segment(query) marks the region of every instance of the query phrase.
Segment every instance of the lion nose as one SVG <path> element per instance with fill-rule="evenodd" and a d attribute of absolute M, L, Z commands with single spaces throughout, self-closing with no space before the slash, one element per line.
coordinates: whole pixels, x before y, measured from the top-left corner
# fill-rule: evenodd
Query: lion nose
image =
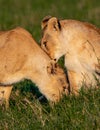
<path fill-rule="evenodd" d="M 54 59 L 52 59 L 56 62 L 58 60 Z"/>
<path fill-rule="evenodd" d="M 66 88 L 66 86 L 63 86 L 64 91 Z"/>
<path fill-rule="evenodd" d="M 65 87 L 67 86 L 63 86 L 63 91 L 65 95 L 68 95 L 69 93 L 68 89 Z"/>

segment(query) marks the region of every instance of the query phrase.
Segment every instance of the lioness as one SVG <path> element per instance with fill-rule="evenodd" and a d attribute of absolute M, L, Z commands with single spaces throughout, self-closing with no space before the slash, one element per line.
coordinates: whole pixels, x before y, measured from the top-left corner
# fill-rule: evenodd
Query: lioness
<path fill-rule="evenodd" d="M 45 51 L 53 60 L 57 62 L 60 57 L 64 55 L 65 57 L 65 65 L 68 71 L 68 76 L 70 84 L 71 92 L 77 95 L 83 83 L 85 83 L 86 86 L 89 87 L 92 85 L 96 87 L 96 79 L 100 80 L 100 29 L 93 25 L 89 23 L 79 21 L 75 20 L 59 20 L 55 17 L 45 17 L 42 22 L 41 26 L 42 26 L 43 35 L 41 41 L 41 46 Z"/>
<path fill-rule="evenodd" d="M 49 56 L 42 50 L 32 37 L 31 34 L 22 28 L 19 27 L 8 31 L 0 32 L 0 77 L 0 85 L 2 85 L 0 89 L 2 90 L 3 88 L 4 92 L 3 98 L 5 98 L 6 102 L 6 107 L 10 106 L 9 105 L 8 100 L 9 100 L 9 96 L 11 92 L 12 85 L 15 83 L 25 79 L 28 79 L 35 83 L 39 88 L 40 91 L 45 95 L 47 99 L 54 102 L 59 101 L 60 98 L 62 94 L 67 87 L 68 84 L 67 83 L 65 74 L 63 70 L 58 66 L 55 67 L 55 70 L 51 65 Z M 9 87 L 5 87 L 8 86 L 9 84 Z M 4 85 L 4 89 L 3 87 Z"/>

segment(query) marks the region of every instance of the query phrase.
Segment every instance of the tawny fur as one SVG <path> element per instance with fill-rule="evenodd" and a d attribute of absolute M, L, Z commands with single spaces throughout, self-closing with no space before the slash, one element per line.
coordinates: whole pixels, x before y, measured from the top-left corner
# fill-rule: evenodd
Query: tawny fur
<path fill-rule="evenodd" d="M 85 83 L 87 87 L 90 87 L 92 85 L 96 87 L 96 83 L 97 83 L 95 79 L 96 77 L 99 81 L 100 79 L 100 29 L 93 25 L 89 23 L 79 21 L 75 20 L 59 20 L 55 17 L 47 17 L 43 19 L 42 24 L 42 28 L 43 36 L 41 40 L 41 46 L 50 57 L 54 60 L 58 61 L 59 58 L 64 55 L 65 57 L 65 65 L 68 71 L 68 76 L 70 84 L 70 87 L 73 93 L 77 94 L 79 91 L 83 83 Z"/>
<path fill-rule="evenodd" d="M 8 85 L 12 85 L 15 83 L 25 79 L 28 79 L 35 83 L 39 88 L 39 89 L 43 95 L 45 95 L 47 99 L 54 102 L 59 101 L 60 98 L 64 91 L 63 88 L 67 87 L 68 83 L 67 85 L 66 77 L 62 69 L 59 67 L 55 74 L 50 73 L 50 70 L 48 73 L 48 66 L 51 66 L 51 61 L 49 57 L 39 46 L 32 37 L 29 32 L 28 32 L 22 28 L 19 28 L 19 27 L 12 30 L 7 31 L 3 32 L 0 33 L 0 77 L 0 83 L 2 86 L 0 87 L 1 91 L 2 89 L 4 90 L 4 95 L 3 95 L 6 101 L 6 106 L 8 106 L 8 102 L 10 93 L 11 93 L 11 89 L 10 87 L 6 87 Z M 59 74 L 59 70 L 60 72 L 62 74 Z M 5 87 L 3 88 L 3 84 Z M 62 83 L 63 81 L 63 85 Z"/>
<path fill-rule="evenodd" d="M 8 86 L 4 87 L 5 86 L 0 86 L 0 104 L 1 106 L 4 102 L 5 104 L 5 105 L 6 110 L 9 106 L 9 100 L 12 89 L 12 86 Z"/>

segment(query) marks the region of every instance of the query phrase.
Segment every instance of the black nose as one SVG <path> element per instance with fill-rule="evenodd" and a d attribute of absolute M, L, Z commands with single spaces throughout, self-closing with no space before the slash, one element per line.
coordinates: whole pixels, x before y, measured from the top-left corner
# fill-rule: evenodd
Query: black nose
<path fill-rule="evenodd" d="M 56 62 L 56 59 L 53 60 Z"/>
<path fill-rule="evenodd" d="M 67 89 L 66 86 L 63 86 L 63 90 Z"/>

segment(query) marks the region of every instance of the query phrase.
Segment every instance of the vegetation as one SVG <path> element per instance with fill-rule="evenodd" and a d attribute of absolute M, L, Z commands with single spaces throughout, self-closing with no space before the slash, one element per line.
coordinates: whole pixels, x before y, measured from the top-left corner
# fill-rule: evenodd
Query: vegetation
<path fill-rule="evenodd" d="M 57 104 L 56 105 L 50 104 L 45 100 L 41 101 L 40 103 L 39 98 L 41 95 L 38 90 L 36 86 L 29 81 L 26 80 L 26 81 L 18 83 L 14 86 L 11 96 L 10 104 L 10 108 L 6 111 L 4 107 L 0 107 L 0 130 L 99 130 L 100 128 L 100 88 L 98 89 L 90 90 L 86 91 L 82 90 L 80 93 L 79 97 L 69 96 L 64 96 L 62 100 Z M 10 0 L 8 1 L 4 0 L 0 0 L 0 30 L 6 30 L 14 28 L 18 26 L 24 27 L 26 29 L 30 32 L 38 43 L 39 43 L 41 36 L 41 22 L 44 16 L 49 15 L 58 17 L 60 19 L 75 19 L 90 22 L 98 26 L 99 28 L 100 24 L 99 22 L 100 20 L 100 0 L 72 0 L 74 1 L 69 0 L 65 0 L 61 1 L 53 0 L 48 1 L 46 0 Z M 62 60 L 61 59 L 60 64 L 62 64 Z M 97 86 L 100 86 L 99 82 Z"/>

